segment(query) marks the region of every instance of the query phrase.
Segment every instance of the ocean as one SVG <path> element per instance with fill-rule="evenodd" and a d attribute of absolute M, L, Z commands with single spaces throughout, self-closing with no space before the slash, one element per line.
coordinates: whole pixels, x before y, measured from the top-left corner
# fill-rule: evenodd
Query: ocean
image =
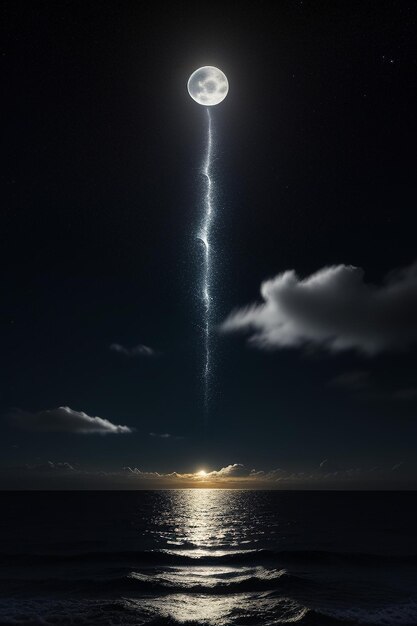
<path fill-rule="evenodd" d="M 187 490 L 96 492 L 0 492 L 0 624 L 178 625 L 240 626 L 289 624 L 330 626 L 340 624 L 417 624 L 417 492 L 310 492 L 191 489 Z"/>

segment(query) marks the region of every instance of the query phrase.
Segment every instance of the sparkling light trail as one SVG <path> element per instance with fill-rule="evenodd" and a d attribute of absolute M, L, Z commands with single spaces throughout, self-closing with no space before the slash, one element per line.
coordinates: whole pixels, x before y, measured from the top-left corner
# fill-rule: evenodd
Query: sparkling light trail
<path fill-rule="evenodd" d="M 213 252 L 211 243 L 212 237 L 212 229 L 215 216 L 215 191 L 212 171 L 213 155 L 213 136 L 211 107 L 220 104 L 227 96 L 229 89 L 228 77 L 219 68 L 207 65 L 196 69 L 189 78 L 187 84 L 188 93 L 194 101 L 206 108 L 207 120 L 206 150 L 201 170 L 205 180 L 205 190 L 203 200 L 203 213 L 196 236 L 203 246 L 203 256 L 201 280 L 201 299 L 203 307 L 203 322 L 202 326 L 204 342 L 204 362 L 202 376 L 204 384 L 205 425 L 209 414 L 210 386 L 212 375 L 212 354 L 213 350 L 212 331 L 213 300 L 212 296 L 213 278 Z"/>
<path fill-rule="evenodd" d="M 214 216 L 214 187 L 212 174 L 213 144 L 212 120 L 210 110 L 207 106 L 207 125 L 206 152 L 202 168 L 202 172 L 206 180 L 203 208 L 203 215 L 197 237 L 203 244 L 204 251 L 201 294 L 204 310 L 203 309 L 204 357 L 203 377 L 204 385 L 204 403 L 206 414 L 208 413 L 210 394 L 211 362 L 211 327 L 212 305 L 211 287 L 212 269 L 211 232 Z"/>

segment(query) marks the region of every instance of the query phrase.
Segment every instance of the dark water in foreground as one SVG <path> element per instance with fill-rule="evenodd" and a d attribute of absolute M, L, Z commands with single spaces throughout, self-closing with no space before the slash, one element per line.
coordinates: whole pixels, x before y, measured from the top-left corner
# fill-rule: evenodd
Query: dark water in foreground
<path fill-rule="evenodd" d="M 288 624 L 332 626 L 338 624 L 417 624 L 417 493 L 278 492 L 207 490 L 176 490 L 149 492 L 64 492 L 0 493 L 0 624 L 177 624 L 190 623 L 217 626 Z"/>

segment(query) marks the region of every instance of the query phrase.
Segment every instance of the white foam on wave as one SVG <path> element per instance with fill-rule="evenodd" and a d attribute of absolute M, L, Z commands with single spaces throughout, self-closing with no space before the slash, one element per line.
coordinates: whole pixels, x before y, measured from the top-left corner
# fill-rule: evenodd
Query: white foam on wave
<path fill-rule="evenodd" d="M 130 597 L 129 602 L 140 606 L 142 610 L 146 610 L 156 618 L 161 618 L 169 619 L 177 623 L 187 623 L 204 624 L 210 626 L 227 626 L 244 623 L 259 624 L 263 626 L 272 626 L 278 624 L 296 623 L 302 620 L 309 610 L 290 598 L 273 598 L 267 593 L 261 594 L 249 593 L 229 594 L 221 596 L 213 596 L 202 594 L 181 594 L 175 593 L 166 596 L 136 600 Z"/>
<path fill-rule="evenodd" d="M 208 589 L 225 588 L 229 586 L 254 581 L 277 581 L 288 573 L 285 569 L 267 569 L 261 566 L 250 567 L 212 566 L 193 566 L 192 568 L 188 567 L 166 567 L 162 570 L 158 571 L 154 570 L 144 572 L 140 571 L 131 571 L 128 575 L 129 579 L 147 583 L 152 583 L 181 590 L 191 589 L 195 587 L 204 587 Z"/>

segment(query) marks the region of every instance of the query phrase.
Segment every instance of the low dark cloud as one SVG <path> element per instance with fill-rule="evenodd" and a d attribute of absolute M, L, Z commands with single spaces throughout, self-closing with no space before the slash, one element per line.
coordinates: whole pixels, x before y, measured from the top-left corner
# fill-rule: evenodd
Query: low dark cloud
<path fill-rule="evenodd" d="M 406 388 L 400 389 L 394 392 L 393 397 L 400 400 L 407 401 L 416 400 L 417 398 L 417 387 L 408 387 Z"/>
<path fill-rule="evenodd" d="M 153 357 L 157 356 L 157 352 L 152 348 L 148 346 L 142 344 L 129 348 L 117 343 L 110 344 L 110 350 L 125 357 L 133 358 L 136 357 Z"/>
<path fill-rule="evenodd" d="M 33 465 L 27 465 L 25 466 L 28 471 L 39 472 L 56 473 L 60 473 L 75 472 L 76 470 L 70 463 L 66 462 L 58 462 L 48 461 L 44 463 L 40 463 Z"/>
<path fill-rule="evenodd" d="M 170 433 L 164 432 L 166 433 L 161 433 L 151 432 L 150 431 L 149 436 L 156 439 L 169 440 L 174 441 L 183 440 L 185 436 L 178 435 L 174 435 Z"/>
<path fill-rule="evenodd" d="M 395 472 L 403 469 L 404 465 L 404 463 L 402 462 L 398 462 L 400 463 L 396 463 L 392 468 L 392 471 Z"/>
<path fill-rule="evenodd" d="M 9 413 L 9 417 L 14 425 L 26 430 L 46 432 L 54 432 L 84 434 L 122 434 L 131 433 L 132 429 L 127 426 L 119 425 L 113 423 L 106 419 L 99 417 L 92 417 L 83 412 L 79 412 L 67 407 L 58 407 L 57 409 L 45 410 L 33 413 L 16 409 L 13 412 Z"/>
<path fill-rule="evenodd" d="M 347 469 L 342 467 L 337 463 L 333 460 L 328 458 L 324 458 L 319 464 L 318 470 L 319 474 L 326 476 L 333 476 L 342 475 L 347 472 L 351 472 L 353 469 Z"/>
<path fill-rule="evenodd" d="M 259 348 L 269 350 L 309 346 L 323 348 L 331 352 L 353 350 L 368 355 L 389 351 L 406 350 L 417 343 L 417 264 L 389 274 L 381 286 L 365 283 L 363 270 L 357 267 L 342 265 L 326 267 L 302 280 L 293 270 L 287 271 L 261 284 L 262 302 L 233 312 L 220 327 L 225 332 L 243 331 L 249 333 L 249 342 Z"/>
<path fill-rule="evenodd" d="M 330 383 L 333 386 L 344 388 L 352 390 L 360 390 L 364 389 L 368 387 L 370 383 L 370 376 L 369 372 L 365 371 L 350 371 L 339 375 L 332 379 Z"/>

